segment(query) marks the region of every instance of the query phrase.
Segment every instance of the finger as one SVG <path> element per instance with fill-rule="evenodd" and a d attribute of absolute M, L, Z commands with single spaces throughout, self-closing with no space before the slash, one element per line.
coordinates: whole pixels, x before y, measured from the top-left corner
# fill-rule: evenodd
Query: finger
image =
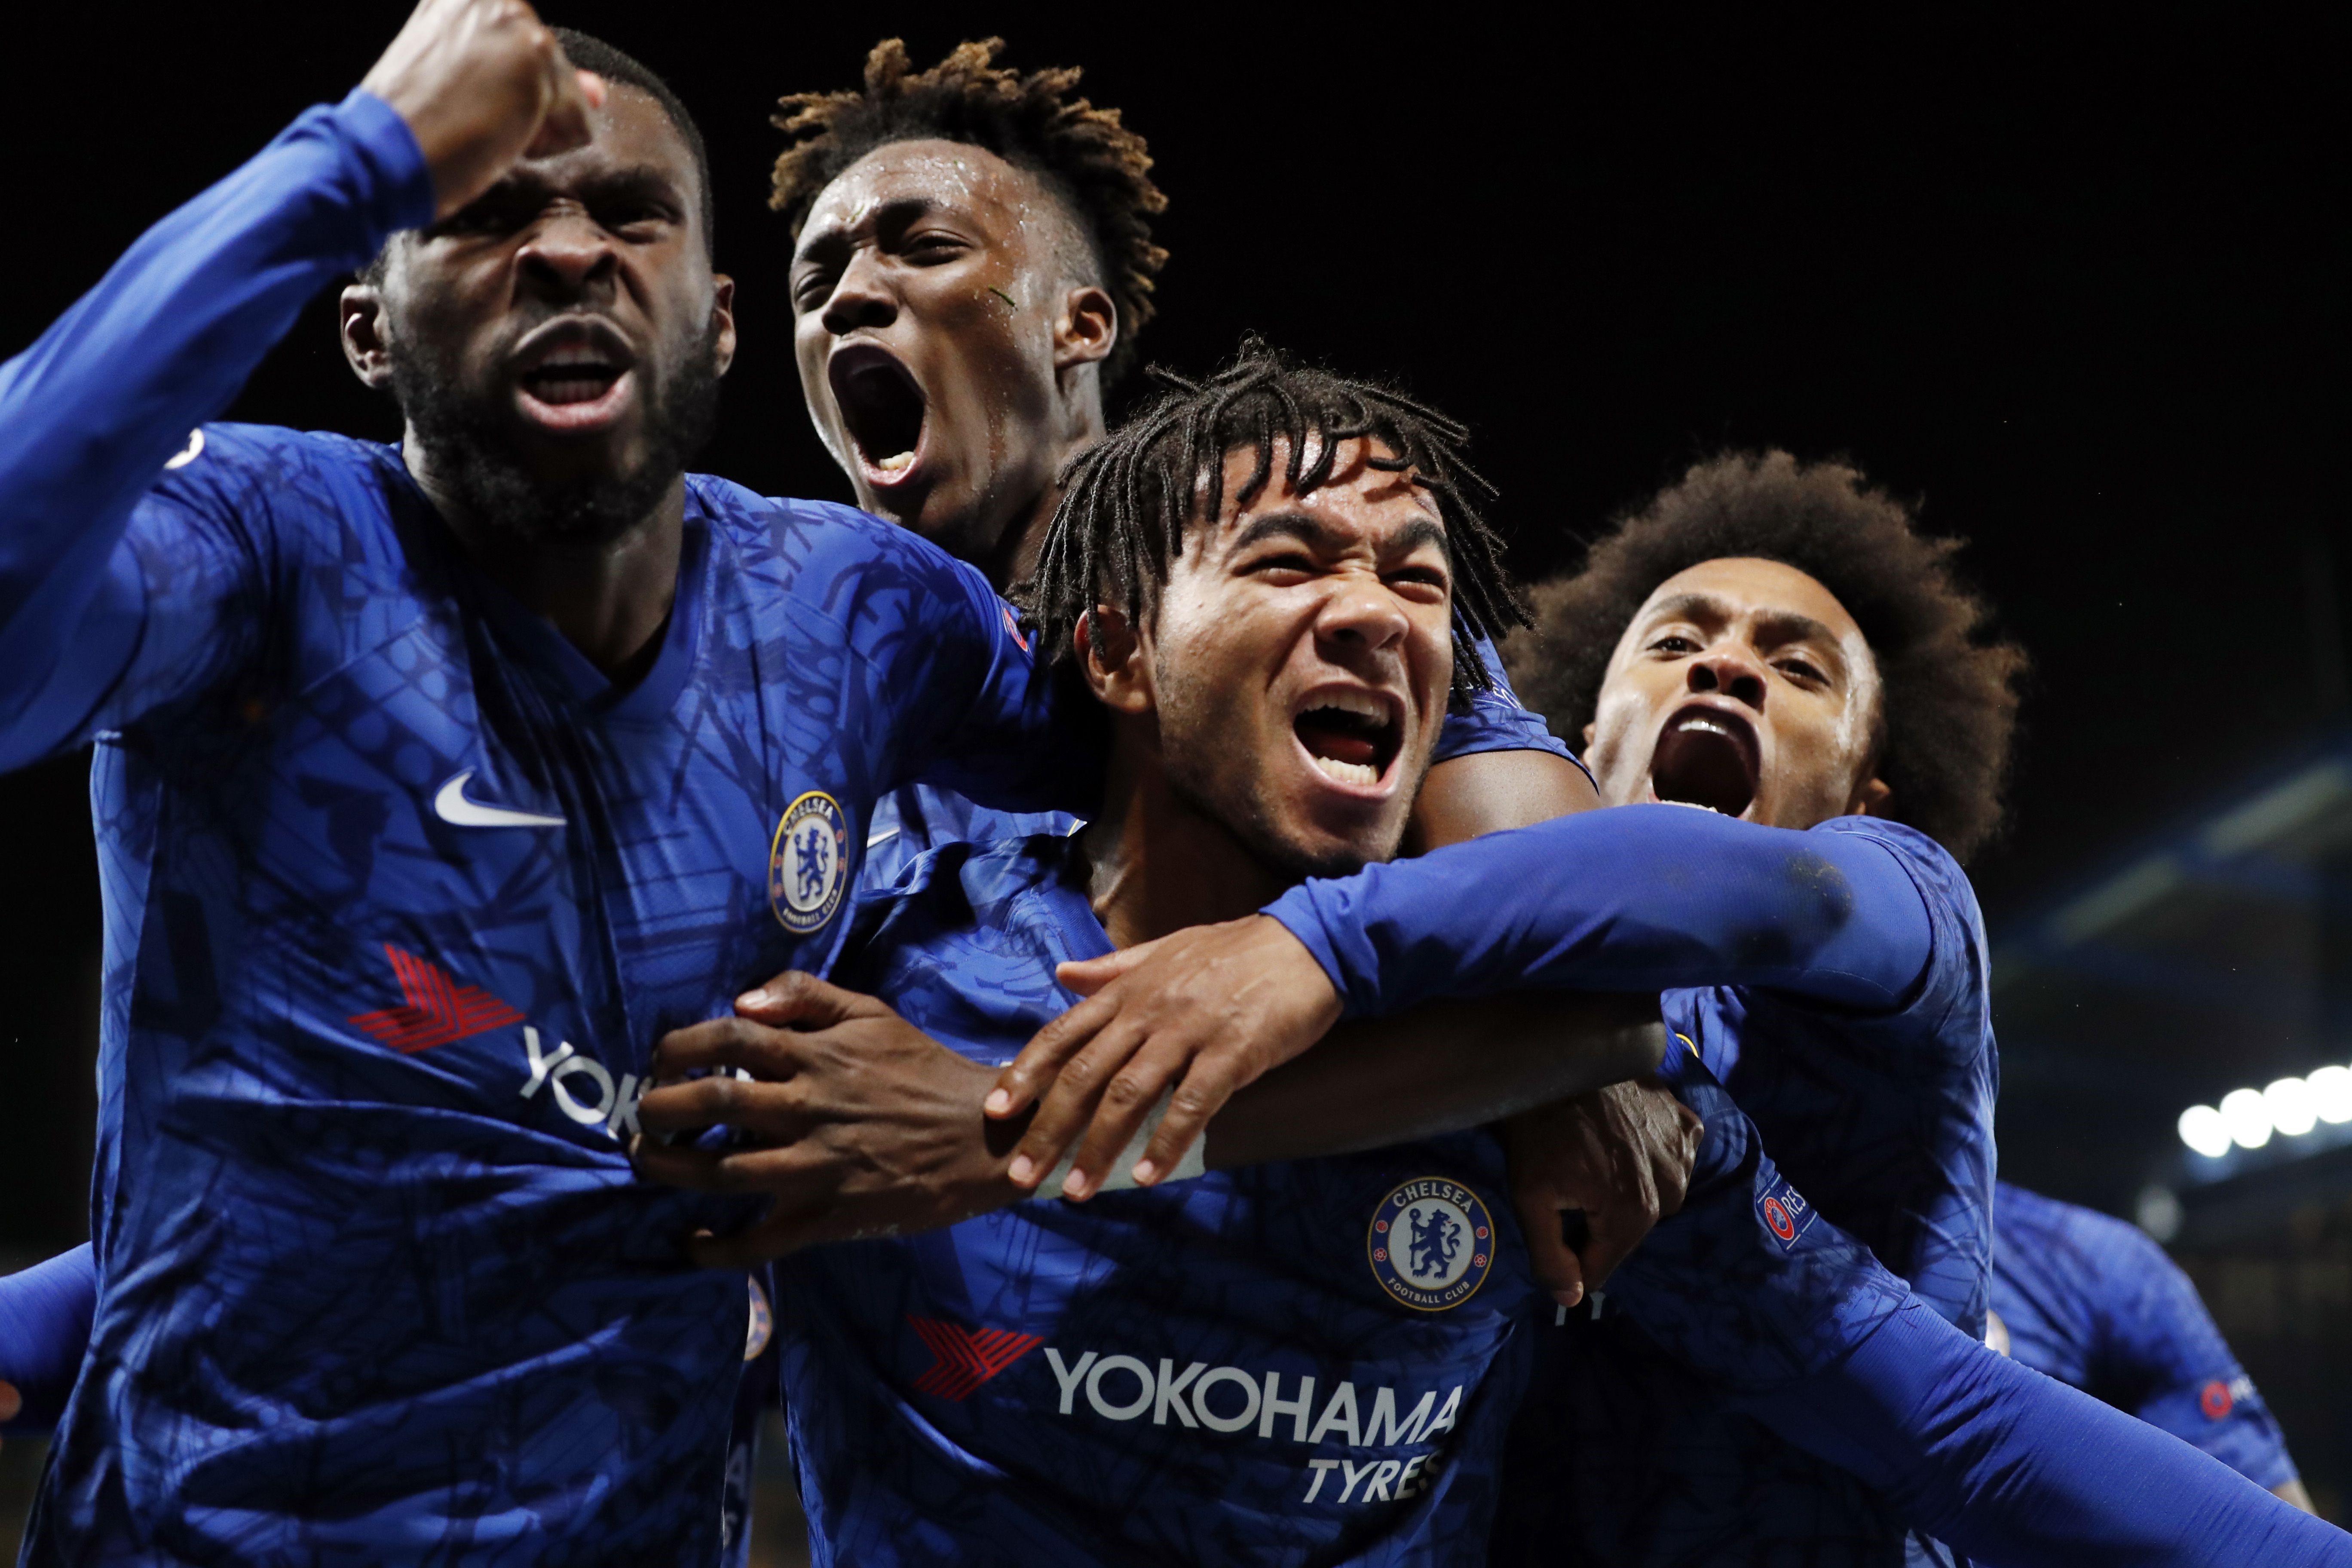
<path fill-rule="evenodd" d="M 601 110 L 605 104 L 608 93 L 608 85 L 604 78 L 593 71 L 581 69 L 574 72 L 583 98 L 591 109 Z"/>
<path fill-rule="evenodd" d="M 1234 1069 L 1207 1058 L 1195 1058 L 1185 1071 L 1169 1101 L 1167 1111 L 1131 1173 L 1137 1184 L 1150 1186 L 1176 1169 L 1196 1139 L 1203 1136 L 1212 1119 L 1241 1087 Z"/>
<path fill-rule="evenodd" d="M 547 36 L 546 56 L 547 92 L 538 130 L 523 155 L 527 158 L 544 158 L 585 145 L 593 138 L 590 106 L 580 71 L 571 66 L 550 31 Z"/>
<path fill-rule="evenodd" d="M 1603 1286 L 1613 1270 L 1648 1235 L 1656 1218 L 1654 1201 L 1620 1201 L 1597 1208 L 1585 1208 L 1591 1237 L 1581 1254 L 1581 1274 L 1586 1284 L 1594 1289 Z"/>
<path fill-rule="evenodd" d="M 1045 1024 L 1001 1074 L 982 1106 L 987 1116 L 1001 1119 L 1016 1114 L 1034 1101 L 1059 1077 L 1066 1064 L 1118 1013 L 1115 998 L 1098 996 L 1083 1001 Z"/>
<path fill-rule="evenodd" d="M 1123 1018 L 1114 1018 L 1107 1029 L 1063 1065 L 1036 1108 L 1034 1118 L 1016 1148 L 1007 1173 L 1016 1184 L 1033 1188 L 1055 1166 L 1093 1121 L 1104 1087 L 1143 1041 L 1141 1026 Z"/>
<path fill-rule="evenodd" d="M 1549 1188 L 1537 1186 L 1514 1189 L 1514 1204 L 1517 1210 L 1532 1271 L 1539 1283 L 1563 1309 L 1574 1307 L 1583 1299 L 1584 1284 L 1581 1262 L 1567 1243 L 1560 1221 L 1563 1212 L 1555 1194 Z"/>
<path fill-rule="evenodd" d="M 736 997 L 734 1006 L 738 1016 L 753 1018 L 772 1027 L 822 1028 L 831 1026 L 876 1005 L 872 997 L 839 987 L 805 972 L 788 971 Z"/>
<path fill-rule="evenodd" d="M 796 1207 L 830 1202 L 838 1190 L 838 1159 L 833 1152 L 799 1144 L 770 1149 L 718 1151 L 667 1146 L 643 1136 L 633 1141 L 629 1155 L 635 1170 L 646 1179 L 688 1190 L 723 1195 L 766 1194 Z"/>
<path fill-rule="evenodd" d="M 1112 980 L 1132 970 L 1155 952 L 1166 939 L 1162 937 L 1092 959 L 1070 961 L 1056 965 L 1056 977 L 1066 988 L 1084 995 L 1093 995 Z"/>
<path fill-rule="evenodd" d="M 643 1094 L 636 1108 L 639 1125 L 647 1132 L 665 1135 L 698 1131 L 715 1126 L 730 1126 L 772 1140 L 787 1140 L 802 1135 L 811 1123 L 798 1084 L 740 1079 L 730 1073 L 662 1085 Z"/>
<path fill-rule="evenodd" d="M 652 1056 L 649 1078 L 656 1082 L 679 1078 L 689 1072 L 740 1068 L 773 1082 L 791 1078 L 799 1067 L 799 1044 L 793 1035 L 737 1016 L 704 1021 L 667 1034 L 657 1043 Z"/>
<path fill-rule="evenodd" d="M 1098 1191 L 1112 1173 L 1112 1167 L 1137 1135 L 1153 1107 L 1185 1071 L 1194 1057 L 1192 1049 L 1181 1044 L 1155 1039 L 1116 1071 L 1106 1084 L 1092 1118 L 1078 1142 L 1072 1171 L 1064 1183 L 1063 1194 L 1080 1201 Z"/>

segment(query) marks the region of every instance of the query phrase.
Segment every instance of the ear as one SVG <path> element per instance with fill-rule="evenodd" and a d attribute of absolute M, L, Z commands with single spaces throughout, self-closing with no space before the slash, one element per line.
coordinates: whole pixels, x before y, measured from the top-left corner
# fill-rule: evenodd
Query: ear
<path fill-rule="evenodd" d="M 1073 642 L 1086 681 L 1097 699 L 1116 712 L 1138 716 L 1150 711 L 1154 705 L 1144 644 L 1122 612 L 1109 605 L 1098 604 L 1090 616 L 1080 620 L 1073 634 Z"/>
<path fill-rule="evenodd" d="M 1874 774 L 1858 786 L 1850 803 L 1845 816 L 1886 816 L 1887 805 L 1892 795 L 1891 787 Z"/>
<path fill-rule="evenodd" d="M 1102 288 L 1090 285 L 1071 288 L 1065 293 L 1053 327 L 1055 369 L 1058 374 L 1084 364 L 1098 363 L 1111 353 L 1118 340 L 1118 318 L 1115 303 Z"/>
<path fill-rule="evenodd" d="M 387 391 L 392 378 L 383 293 L 379 286 L 361 281 L 342 289 L 338 307 L 340 338 L 348 363 L 364 384 L 376 391 Z"/>
<path fill-rule="evenodd" d="M 718 373 L 723 376 L 730 366 L 737 349 L 738 333 L 732 307 L 736 282 L 730 275 L 713 274 L 714 291 L 712 308 L 712 319 L 717 330 L 715 345 Z"/>
<path fill-rule="evenodd" d="M 1589 757 L 1593 746 L 1596 731 L 1595 722 L 1588 721 L 1581 729 L 1583 754 Z"/>

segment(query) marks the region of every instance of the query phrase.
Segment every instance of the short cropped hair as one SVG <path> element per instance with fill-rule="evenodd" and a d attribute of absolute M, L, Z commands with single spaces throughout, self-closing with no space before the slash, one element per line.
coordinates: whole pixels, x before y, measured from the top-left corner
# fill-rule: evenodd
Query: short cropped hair
<path fill-rule="evenodd" d="M 1495 684 L 1475 641 L 1526 623 L 1527 614 L 1503 566 L 1503 542 L 1483 519 L 1474 498 L 1493 496 L 1492 487 L 1465 458 L 1468 432 L 1452 419 L 1387 387 L 1303 365 L 1252 335 L 1225 367 L 1197 384 L 1154 367 L 1152 375 L 1170 388 L 1126 425 L 1068 461 L 1059 477 L 1063 494 L 1042 544 L 1038 570 L 1022 595 L 1041 632 L 1047 659 L 1068 658 L 1076 626 L 1099 604 L 1118 605 L 1133 624 L 1150 615 L 1192 526 L 1212 526 L 1223 511 L 1225 458 L 1235 451 L 1252 451 L 1255 468 L 1234 498 L 1245 507 L 1272 481 L 1278 444 L 1286 448 L 1285 479 L 1301 495 L 1329 481 L 1341 444 L 1361 437 L 1387 449 L 1370 466 L 1406 474 L 1435 501 L 1444 527 L 1453 580 L 1454 694 L 1457 705 Z"/>
<path fill-rule="evenodd" d="M 1593 718 L 1601 686 L 1623 630 L 1660 584 L 1693 565 L 1721 558 L 1762 558 L 1787 564 L 1818 580 L 1852 616 L 1873 651 L 1882 682 L 1877 773 L 1892 790 L 1886 816 L 1918 828 L 1965 861 L 1999 826 L 2018 700 L 2016 687 L 2029 662 L 2021 647 L 1989 636 L 1990 607 L 1958 581 L 1952 561 L 1965 542 L 1920 532 L 1915 508 L 1870 485 L 1859 469 L 1841 462 L 1801 464 L 1786 451 L 1721 454 L 1692 467 L 1680 480 L 1622 518 L 1590 549 L 1581 571 L 1533 590 L 1534 625 L 1507 648 L 1507 662 L 1519 693 L 1563 735 L 1576 737 Z"/>
<path fill-rule="evenodd" d="M 1072 221 L 1097 283 L 1112 294 L 1119 336 L 1102 371 L 1108 385 L 1134 363 L 1133 339 L 1154 314 L 1152 293 L 1168 252 L 1152 242 L 1150 218 L 1166 209 L 1166 198 L 1148 175 L 1152 163 L 1143 137 L 1123 125 L 1118 109 L 1099 109 L 1073 92 L 1082 74 L 1077 68 L 1048 68 L 1022 75 L 992 63 L 1003 41 L 995 37 L 961 43 L 937 66 L 917 72 L 901 39 L 877 43 L 866 60 L 863 89 L 786 94 L 774 122 L 794 139 L 775 163 L 770 205 L 788 216 L 795 239 L 818 195 L 833 180 L 876 148 L 896 142 L 936 139 L 982 147 L 1039 180 Z"/>

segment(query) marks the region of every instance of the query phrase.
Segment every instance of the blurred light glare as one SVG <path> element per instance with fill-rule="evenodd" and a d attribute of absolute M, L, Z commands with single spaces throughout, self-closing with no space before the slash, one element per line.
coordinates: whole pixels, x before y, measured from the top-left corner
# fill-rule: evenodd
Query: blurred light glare
<path fill-rule="evenodd" d="M 2274 1081 L 2263 1090 L 2263 1099 L 2270 1121 L 2278 1132 L 2290 1136 L 2302 1136 L 2313 1131 L 2317 1120 L 2312 1093 L 2305 1079 L 2289 1077 Z"/>
<path fill-rule="evenodd" d="M 2221 1111 L 2210 1106 L 2196 1105 L 2184 1111 L 2179 1118 L 2179 1130 L 2182 1142 L 2195 1152 L 2209 1159 L 2221 1157 L 2228 1152 L 2233 1142 L 2230 1128 Z"/>
<path fill-rule="evenodd" d="M 2232 1141 L 2249 1150 L 2263 1147 L 2271 1137 L 2273 1127 L 2268 1106 L 2262 1092 L 2250 1089 L 2241 1089 L 2232 1091 L 2221 1100 L 2219 1111 Z"/>
<path fill-rule="evenodd" d="M 2183 1215 L 2182 1207 L 2177 1195 L 2168 1187 L 2153 1184 L 2140 1191 L 2136 1205 L 2136 1218 L 2141 1229 L 2160 1244 L 2169 1244 L 2179 1232 Z"/>
<path fill-rule="evenodd" d="M 2313 1071 L 2307 1080 L 2314 1110 L 2319 1120 L 2335 1125 L 2352 1121 L 2352 1068 L 2330 1065 Z"/>

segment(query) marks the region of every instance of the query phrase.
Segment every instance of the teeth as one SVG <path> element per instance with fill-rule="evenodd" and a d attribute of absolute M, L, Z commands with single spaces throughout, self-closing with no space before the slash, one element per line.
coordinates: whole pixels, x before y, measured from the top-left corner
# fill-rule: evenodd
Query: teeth
<path fill-rule="evenodd" d="M 1356 763 L 1316 755 L 1313 760 L 1318 769 L 1336 781 L 1356 785 L 1370 786 L 1378 784 L 1379 773 L 1368 764 Z"/>
<path fill-rule="evenodd" d="M 1713 733 L 1729 738 L 1730 731 L 1725 726 L 1706 719 L 1695 716 L 1685 720 L 1676 726 L 1677 732 L 1690 732 L 1695 731 Z"/>
<path fill-rule="evenodd" d="M 874 466 L 880 470 L 894 473 L 903 471 L 914 461 L 915 454 L 910 450 L 878 459 Z"/>
<path fill-rule="evenodd" d="M 1316 706 L 1377 721 L 1386 719 L 1385 704 L 1370 693 L 1341 689 L 1318 700 Z"/>

